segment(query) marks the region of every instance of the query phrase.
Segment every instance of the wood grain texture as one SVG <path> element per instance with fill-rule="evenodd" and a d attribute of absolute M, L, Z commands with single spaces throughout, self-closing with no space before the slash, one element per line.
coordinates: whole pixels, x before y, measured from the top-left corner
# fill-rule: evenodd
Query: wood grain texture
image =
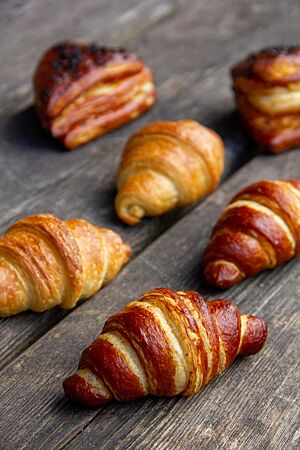
<path fill-rule="evenodd" d="M 4 84 L 1 105 L 11 89 L 14 93 L 0 117 L 0 162 L 4 175 L 0 181 L 1 223 L 12 220 L 24 211 L 30 210 L 31 198 L 48 187 L 53 193 L 55 185 L 77 171 L 86 164 L 99 164 L 99 172 L 105 167 L 101 159 L 118 145 L 117 155 L 128 136 L 143 125 L 154 120 L 176 119 L 189 116 L 219 130 L 227 145 L 227 158 L 236 167 L 254 154 L 239 129 L 240 123 L 236 124 L 236 117 L 231 117 L 233 102 L 228 74 L 229 66 L 246 52 L 258 47 L 286 39 L 282 30 L 289 29 L 289 40 L 296 41 L 298 36 L 297 0 L 289 0 L 289 9 L 282 2 L 269 0 L 262 5 L 251 2 L 230 0 L 220 8 L 218 0 L 209 2 L 190 0 L 183 8 L 183 0 L 164 3 L 165 16 L 169 10 L 170 18 L 131 37 L 120 37 L 124 26 L 118 26 L 123 9 L 117 13 L 116 2 L 105 2 L 96 15 L 91 5 L 92 1 L 80 3 L 79 9 L 70 7 L 70 0 L 64 0 L 60 7 L 61 14 L 57 20 L 57 8 L 53 0 L 44 10 L 41 6 L 33 10 L 33 0 L 28 1 L 10 12 L 7 2 L 1 6 L 9 24 L 0 29 L 15 33 L 6 41 L 12 44 L 2 49 L 1 60 L 0 82 Z M 55 40 L 71 37 L 85 39 L 96 39 L 99 43 L 108 42 L 119 29 L 120 39 L 115 38 L 115 44 L 126 46 L 142 55 L 149 66 L 153 69 L 158 86 L 159 100 L 155 108 L 135 122 L 73 153 L 64 152 L 59 144 L 48 137 L 40 127 L 31 107 L 31 74 L 41 52 Z M 154 2 L 145 1 L 137 8 L 124 2 L 126 24 L 136 30 L 136 23 L 143 22 L 142 18 L 152 16 L 161 17 L 157 12 L 159 1 Z M 113 172 L 115 166 L 113 161 L 104 169 Z M 78 14 L 76 28 L 71 20 L 74 14 Z M 105 191 L 109 187 L 102 182 L 100 187 Z M 239 145 L 245 145 L 242 158 Z M 95 24 L 95 16 L 99 19 L 97 28 Z M 272 14 L 272 26 L 270 26 L 270 10 Z M 31 26 L 34 19 L 37 26 Z M 48 31 L 44 30 L 46 20 Z M 20 73 L 23 80 L 17 79 Z M 27 86 L 25 94 L 23 84 Z"/>
<path fill-rule="evenodd" d="M 224 205 L 241 186 L 261 178 L 296 177 L 300 168 L 300 152 L 296 150 L 271 160 L 266 156 L 257 157 L 239 171 L 215 193 L 155 241 L 122 272 L 116 281 L 99 296 L 77 308 L 0 373 L 0 392 L 5 419 L 0 424 L 0 434 L 5 448 L 60 448 L 70 441 L 70 448 L 115 448 L 187 448 L 191 441 L 195 448 L 254 448 L 273 448 L 279 443 L 279 448 L 289 448 L 292 444 L 293 435 L 297 436 L 297 413 L 296 408 L 297 382 L 295 368 L 298 343 L 297 322 L 300 318 L 297 298 L 299 294 L 298 278 L 300 266 L 299 259 L 246 281 L 226 292 L 226 296 L 236 302 L 243 313 L 258 313 L 268 321 L 270 336 L 265 349 L 260 355 L 239 361 L 226 373 L 198 395 L 189 399 L 150 399 L 126 405 L 114 404 L 104 410 L 94 411 L 71 404 L 62 395 L 61 380 L 75 368 L 81 351 L 96 335 L 106 319 L 111 313 L 149 288 L 164 286 L 174 289 L 196 289 L 205 295 L 216 296 L 204 283 L 200 271 L 200 256 L 205 247 L 212 224 L 222 210 Z"/>
<path fill-rule="evenodd" d="M 0 198 L 1 206 L 0 231 L 22 216 L 33 213 L 49 212 L 63 218 L 78 216 L 85 218 L 93 223 L 113 228 L 121 234 L 132 246 L 135 254 L 139 253 L 153 240 L 191 209 L 191 207 L 176 210 L 160 218 L 146 220 L 138 227 L 128 228 L 117 219 L 112 205 L 116 194 L 114 178 L 120 154 L 128 136 L 142 124 L 158 119 L 160 113 L 167 119 L 188 116 L 193 108 L 200 120 L 204 120 L 221 134 L 226 146 L 226 164 L 224 178 L 233 172 L 255 154 L 255 150 L 241 127 L 236 114 L 232 112 L 233 105 L 226 75 L 227 66 L 211 80 L 211 74 L 206 73 L 208 67 L 200 65 L 198 61 L 193 61 L 193 73 L 191 79 L 185 65 L 191 64 L 189 56 L 189 41 L 185 41 L 180 51 L 181 59 L 177 58 L 177 47 L 169 43 L 170 34 L 176 38 L 178 24 L 186 23 L 187 28 L 192 26 L 193 17 L 190 8 L 180 8 L 180 2 L 173 2 L 168 11 L 171 15 L 172 25 L 166 33 L 159 29 L 165 27 L 168 21 L 159 23 L 156 27 L 145 32 L 142 39 L 132 42 L 132 48 L 135 44 L 141 54 L 147 53 L 146 59 L 153 60 L 151 48 L 154 48 L 157 61 L 153 61 L 155 73 L 163 72 L 164 76 L 157 82 L 161 89 L 159 105 L 169 104 L 169 111 L 148 114 L 142 119 L 75 152 L 66 152 L 42 130 L 31 107 L 11 114 L 6 112 L 0 126 L 0 163 L 5 169 L 0 181 Z M 27 313 L 9 320 L 0 320 L 0 368 L 5 365 L 63 317 L 65 312 L 54 310 L 38 318 L 34 313 Z M 224 66 L 221 54 L 214 53 L 213 63 L 218 67 Z M 198 99 L 203 92 L 203 105 L 196 100 L 191 88 L 197 80 L 195 88 Z M 209 53 L 209 48 L 198 47 L 204 61 Z M 239 26 L 230 34 L 230 42 L 234 45 Z M 146 2 L 143 7 L 155 12 L 155 5 Z M 140 17 L 147 12 L 140 6 L 135 13 Z M 167 55 L 160 51 L 161 44 L 169 49 Z M 201 2 L 198 14 L 206 12 Z M 224 109 L 218 113 L 217 106 L 220 101 Z M 210 6 L 206 14 L 213 15 L 213 10 Z M 105 35 L 99 34 L 98 40 L 104 39 Z M 189 98 L 184 92 L 189 88 Z M 216 24 L 219 17 L 212 17 Z M 216 44 L 221 41 L 215 36 Z M 177 99 L 174 103 L 174 94 Z"/>
<path fill-rule="evenodd" d="M 188 115 L 214 127 L 224 135 L 226 141 L 230 141 L 224 122 L 233 109 L 233 102 L 228 74 L 229 66 L 247 51 L 280 40 L 285 40 L 282 30 L 289 28 L 289 40 L 296 41 L 298 37 L 298 17 L 295 11 L 297 0 L 289 0 L 289 10 L 280 2 L 267 1 L 262 5 L 231 0 L 220 8 L 218 0 L 208 2 L 191 0 L 184 6 L 174 7 L 181 2 L 165 2 L 165 11 L 169 10 L 170 18 L 131 37 L 114 38 L 116 44 L 126 46 L 142 55 L 149 66 L 153 69 L 158 86 L 159 100 L 155 108 L 139 120 L 71 154 L 65 152 L 41 130 L 30 106 L 31 102 L 31 74 L 41 52 L 52 42 L 74 34 L 74 38 L 95 39 L 99 42 L 109 42 L 111 33 L 122 33 L 123 27 L 117 26 L 123 11 L 117 16 L 116 5 L 110 9 L 107 2 L 95 16 L 99 18 L 99 25 L 95 27 L 95 18 L 87 5 L 87 11 L 81 11 L 86 2 L 81 2 L 78 12 L 79 25 L 75 27 L 69 21 L 76 12 L 68 13 L 69 0 L 64 0 L 58 22 L 52 30 L 48 29 L 48 37 L 44 40 L 44 29 L 40 40 L 26 41 L 14 33 L 16 41 L 12 41 L 14 57 L 5 70 L 6 62 L 1 65 L 1 79 L 6 87 L 4 91 L 10 91 L 6 83 L 12 83 L 16 98 L 10 100 L 1 117 L 0 139 L 1 149 L 0 162 L 9 176 L 1 178 L 0 193 L 3 220 L 11 218 L 30 206 L 30 198 L 39 190 L 52 185 L 73 173 L 88 161 L 102 158 L 115 143 L 114 139 L 121 136 L 124 142 L 133 131 L 154 120 L 178 119 Z M 48 13 L 47 25 L 57 12 L 53 1 L 51 12 L 39 8 L 33 12 L 29 0 L 25 16 L 10 18 L 8 30 L 20 27 L 19 33 L 33 33 L 31 23 L 34 17 L 37 23 L 36 36 L 40 27 L 45 25 L 45 17 Z M 143 18 L 155 13 L 158 2 L 145 1 L 146 6 L 127 10 L 125 18 L 135 17 L 135 22 L 130 21 L 130 28 L 134 28 Z M 21 72 L 27 88 L 27 93 L 17 92 L 17 86 L 23 86 L 23 82 L 14 78 Z M 229 144 L 228 156 L 234 159 L 235 153 Z M 270 11 L 272 11 L 272 26 L 270 26 Z M 105 20 L 110 26 L 102 26 Z M 23 70 L 17 70 L 19 63 Z M 114 20 L 110 16 L 114 10 Z M 251 150 L 247 147 L 245 154 Z M 13 196 L 7 197 L 13 191 Z M 80 21 L 81 16 L 86 19 Z"/>
<path fill-rule="evenodd" d="M 259 313 L 268 320 L 270 331 L 269 343 L 261 355 L 236 362 L 234 367 L 197 396 L 190 399 L 147 399 L 125 405 L 115 404 L 103 411 L 84 410 L 70 403 L 63 397 L 60 381 L 74 369 L 81 351 L 98 333 L 108 315 L 147 289 L 160 285 L 178 289 L 199 289 L 204 295 L 217 296 L 216 292 L 205 286 L 200 275 L 200 255 L 206 244 L 212 225 L 233 193 L 248 183 L 269 176 L 273 178 L 300 175 L 298 150 L 278 158 L 258 157 L 239 172 L 216 193 L 191 212 L 191 208 L 177 210 L 161 218 L 147 220 L 137 228 L 127 229 L 115 217 L 112 206 L 115 193 L 114 174 L 122 148 L 130 134 L 151 121 L 192 117 L 217 130 L 224 139 L 227 149 L 225 178 L 258 153 L 246 136 L 236 114 L 232 113 L 234 107 L 228 74 L 229 67 L 251 50 L 271 44 L 300 42 L 298 0 L 237 1 L 199 0 L 121 0 L 86 1 L 52 0 L 46 2 L 9 0 L 0 5 L 1 64 L 0 71 L 0 168 L 0 232 L 18 218 L 29 213 L 49 211 L 62 217 L 81 216 L 95 223 L 114 228 L 133 246 L 135 255 L 139 255 L 121 274 L 117 280 L 88 303 L 82 305 L 65 318 L 65 311 L 54 310 L 40 315 L 29 313 L 0 322 L 0 366 L 4 366 L 29 347 L 26 351 L 0 373 L 0 449 L 48 448 L 203 448 L 208 449 L 299 448 L 297 395 L 299 340 L 297 333 L 299 286 L 299 261 L 295 260 L 284 266 L 238 285 L 226 294 L 236 300 L 243 312 Z M 31 106 L 31 74 L 41 52 L 53 42 L 64 38 L 93 39 L 100 43 L 124 46 L 142 55 L 155 73 L 159 95 L 157 106 L 139 120 L 73 153 L 64 152 L 40 127 Z"/>
<path fill-rule="evenodd" d="M 118 8 L 116 2 L 101 4 L 101 13 L 90 1 L 79 6 L 68 15 L 69 0 L 64 0 L 60 8 L 62 12 L 53 29 L 48 24 L 57 14 L 57 6 L 53 0 L 44 8 L 33 8 L 34 2 L 28 0 L 23 7 L 10 8 L 7 3 L 1 5 L 10 28 L 14 26 L 21 34 L 29 32 L 27 47 L 17 33 L 11 37 L 16 59 L 23 65 L 23 80 L 16 78 L 19 71 L 12 71 L 13 62 L 9 60 L 6 73 L 6 63 L 1 66 L 0 79 L 15 86 L 30 83 L 30 75 L 38 55 L 50 42 L 73 34 L 74 14 L 78 23 L 74 37 L 89 38 L 127 46 L 140 53 L 154 70 L 159 89 L 159 101 L 154 109 L 136 122 L 90 144 L 84 148 L 72 153 L 66 152 L 42 130 L 30 106 L 31 96 L 21 90 L 16 90 L 15 101 L 11 98 L 0 119 L 0 164 L 4 172 L 0 179 L 0 197 L 1 207 L 0 230 L 4 230 L 8 225 L 22 216 L 32 213 L 50 212 L 62 217 L 81 216 L 95 223 L 114 228 L 132 245 L 135 255 L 192 208 L 178 209 L 163 217 L 144 221 L 140 226 L 130 229 L 121 224 L 116 218 L 112 205 L 115 194 L 114 175 L 120 154 L 128 136 L 140 127 L 153 120 L 174 119 L 191 116 L 213 128 L 221 134 L 226 146 L 226 162 L 225 177 L 256 154 L 256 150 L 248 139 L 233 109 L 233 102 L 228 75 L 229 66 L 247 50 L 284 39 L 283 28 L 290 29 L 290 39 L 296 40 L 298 32 L 297 0 L 289 0 L 288 10 L 279 2 L 268 1 L 262 4 L 231 0 L 220 7 L 218 0 L 210 2 L 183 0 L 165 2 L 162 7 L 159 1 L 124 2 L 124 11 Z M 1 323 L 0 332 L 0 366 L 4 366 L 64 316 L 64 312 L 55 310 L 45 314 L 37 321 L 36 316 L 29 313 Z M 47 14 L 47 32 L 35 46 L 34 37 L 45 23 Z M 31 25 L 34 16 L 37 23 L 34 35 Z M 131 28 L 136 29 L 137 34 L 128 34 Z M 95 15 L 99 20 L 99 26 L 95 27 Z M 273 18 L 270 27 L 270 10 Z M 145 16 L 148 24 L 143 26 Z M 251 33 L 251 46 L 248 42 Z M 120 19 L 124 26 L 119 26 Z"/>
<path fill-rule="evenodd" d="M 69 0 L 40 2 L 36 0 L 25 0 L 21 2 L 17 0 L 0 2 L 0 41 L 8 43 L 1 48 L 0 88 L 1 98 L 0 110 L 12 110 L 17 106 L 28 104 L 32 97 L 30 76 L 37 61 L 43 51 L 55 41 L 65 39 L 98 40 L 103 44 L 114 45 L 120 45 L 121 42 L 135 39 L 146 30 L 172 14 L 183 5 L 187 4 L 190 0 L 177 0 L 167 1 L 162 6 L 160 0 L 121 0 L 103 0 L 99 3 L 94 0 L 79 1 L 73 2 Z"/>

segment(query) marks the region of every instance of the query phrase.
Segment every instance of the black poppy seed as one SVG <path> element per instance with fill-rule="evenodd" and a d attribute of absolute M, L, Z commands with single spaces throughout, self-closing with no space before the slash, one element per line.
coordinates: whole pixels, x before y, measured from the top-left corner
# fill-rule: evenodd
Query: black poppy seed
<path fill-rule="evenodd" d="M 62 68 L 62 65 L 60 61 L 59 60 L 55 60 L 51 62 L 51 65 L 53 69 L 57 69 Z"/>
<path fill-rule="evenodd" d="M 101 47 L 94 43 L 90 45 L 89 50 L 93 53 L 97 54 L 101 53 L 105 53 L 107 52 L 107 48 L 105 46 L 101 46 Z"/>

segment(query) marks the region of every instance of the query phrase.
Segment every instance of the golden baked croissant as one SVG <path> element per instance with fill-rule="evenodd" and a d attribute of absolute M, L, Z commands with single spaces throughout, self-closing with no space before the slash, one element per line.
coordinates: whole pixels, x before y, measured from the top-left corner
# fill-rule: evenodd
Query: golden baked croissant
<path fill-rule="evenodd" d="M 79 370 L 64 381 L 63 386 L 67 396 L 88 406 L 103 406 L 115 399 L 125 402 L 151 394 L 157 396 L 173 396 L 179 394 L 190 396 L 198 392 L 200 388 L 211 382 L 214 377 L 228 368 L 237 356 L 246 356 L 259 352 L 264 345 L 267 335 L 266 323 L 259 317 L 240 314 L 237 307 L 230 301 L 223 299 L 206 302 L 197 292 L 174 292 L 169 289 L 160 288 L 144 293 L 139 299 L 128 304 L 119 312 L 110 317 L 105 324 L 102 332 L 91 345 L 84 350 L 80 359 Z"/>
<path fill-rule="evenodd" d="M 175 207 L 189 204 L 214 190 L 218 184 L 224 168 L 224 148 L 222 140 L 215 132 L 193 120 L 188 119 L 175 122 L 159 122 L 148 125 L 133 135 L 128 141 L 123 153 L 116 178 L 118 192 L 115 203 L 116 211 L 121 219 L 130 225 L 136 224 L 145 216 L 155 216 L 163 214 Z"/>
<path fill-rule="evenodd" d="M 211 239 L 204 253 L 203 260 L 204 274 L 207 282 L 220 288 L 227 288 L 237 283 L 246 277 L 253 276 L 266 269 L 272 268 L 300 254 L 300 180 L 280 180 L 278 181 L 262 181 L 254 183 L 237 194 L 225 209 L 218 221 L 212 233 Z"/>
<path fill-rule="evenodd" d="M 50 130 L 51 134 L 61 140 L 67 148 L 73 149 L 112 130 L 137 117 L 152 106 L 155 101 L 156 93 L 151 72 L 137 55 L 127 52 L 123 49 L 110 49 L 91 44 L 84 44 L 66 41 L 51 48 L 43 55 L 39 63 L 34 76 L 35 103 L 37 112 L 45 128 Z"/>
<path fill-rule="evenodd" d="M 233 67 L 232 72 L 233 84 L 237 105 L 242 117 L 252 136 L 256 141 L 264 145 L 266 149 L 273 153 L 278 153 L 293 147 L 300 145 L 300 46 L 283 47 L 269 47 L 251 55 Z"/>
<path fill-rule="evenodd" d="M 57 305 L 65 309 L 73 308 L 79 300 L 87 299 L 112 280 L 129 258 L 131 253 L 129 246 L 124 243 L 118 234 L 108 229 L 98 227 L 80 219 L 74 219 L 63 221 L 49 214 L 40 214 L 23 218 L 10 227 L 0 239 L 0 317 L 6 317 L 30 309 L 37 312 L 47 310 Z"/>

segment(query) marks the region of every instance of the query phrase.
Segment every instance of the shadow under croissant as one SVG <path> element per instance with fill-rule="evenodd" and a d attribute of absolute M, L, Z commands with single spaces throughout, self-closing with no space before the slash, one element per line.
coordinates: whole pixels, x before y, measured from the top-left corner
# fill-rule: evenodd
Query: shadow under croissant
<path fill-rule="evenodd" d="M 246 356 L 237 356 L 230 366 L 223 372 L 219 374 L 208 384 L 203 387 L 197 392 L 191 396 L 187 396 L 180 394 L 168 396 L 157 396 L 149 394 L 145 396 L 129 401 L 119 401 L 115 399 L 110 403 L 104 406 L 90 406 L 81 404 L 74 400 L 67 397 L 62 393 L 59 397 L 59 402 L 63 402 L 65 406 L 62 410 L 63 414 L 70 415 L 70 410 L 77 415 L 93 414 L 93 420 L 97 419 L 100 415 L 101 424 L 104 426 L 103 420 L 111 420 L 112 416 L 116 420 L 127 423 L 129 418 L 138 413 L 142 418 L 151 411 L 150 416 L 157 417 L 158 421 L 162 420 L 158 416 L 161 411 L 164 418 L 177 404 L 182 405 L 192 403 L 200 404 L 202 396 L 212 396 L 215 389 L 223 389 L 222 385 L 231 384 L 236 384 L 238 376 L 234 377 L 230 375 L 232 371 L 238 371 L 240 366 L 245 364 L 245 360 L 251 359 L 252 355 Z M 241 372 L 246 371 L 240 367 Z"/>
<path fill-rule="evenodd" d="M 18 146 L 22 143 L 22 151 L 26 151 L 28 148 L 31 151 L 40 151 L 41 150 L 55 152 L 65 151 L 63 145 L 58 141 L 52 138 L 46 130 L 44 130 L 35 112 L 33 105 L 32 105 L 10 116 L 6 122 L 4 131 L 3 133 L 6 140 L 13 146 Z"/>
<path fill-rule="evenodd" d="M 208 122 L 203 122 L 204 125 L 210 127 L 220 135 L 224 142 L 225 148 L 225 167 L 223 177 L 223 179 L 228 177 L 232 173 L 237 170 L 243 165 L 261 152 L 261 148 L 250 138 L 246 129 L 237 111 L 235 110 L 231 110 L 219 115 L 215 119 Z M 196 120 L 200 120 L 197 117 Z"/>

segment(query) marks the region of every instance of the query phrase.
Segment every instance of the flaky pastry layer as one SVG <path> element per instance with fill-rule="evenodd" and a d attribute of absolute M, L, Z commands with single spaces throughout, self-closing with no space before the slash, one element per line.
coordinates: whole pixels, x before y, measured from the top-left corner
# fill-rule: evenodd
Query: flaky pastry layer
<path fill-rule="evenodd" d="M 131 253 L 129 246 L 124 243 L 119 235 L 111 230 L 95 226 L 82 219 L 72 219 L 64 221 L 50 214 L 40 214 L 23 218 L 10 227 L 0 239 L 0 317 L 7 317 L 29 309 L 38 312 L 44 311 L 58 305 L 65 309 L 73 308 L 79 300 L 87 299 L 112 280 L 129 258 Z"/>
<path fill-rule="evenodd" d="M 214 229 L 209 243 L 203 255 L 203 264 L 204 274 L 208 283 L 220 288 L 227 288 L 248 277 L 253 276 L 264 270 L 273 268 L 300 254 L 300 180 L 280 180 L 276 181 L 266 180 L 252 184 L 237 194 L 225 209 Z"/>
<path fill-rule="evenodd" d="M 267 149 L 273 153 L 278 153 L 300 145 L 300 47 L 275 47 L 262 50 L 250 56 L 233 67 L 232 72 L 233 85 L 238 109 L 253 138 Z"/>
<path fill-rule="evenodd" d="M 220 136 L 212 130 L 191 119 L 186 119 L 175 122 L 159 122 L 148 125 L 133 135 L 126 144 L 116 176 L 118 192 L 115 202 L 116 210 L 119 217 L 127 223 L 131 225 L 138 223 L 145 216 L 156 216 L 164 213 L 175 207 L 189 204 L 214 190 L 218 184 L 224 168 L 224 147 Z"/>
<path fill-rule="evenodd" d="M 48 50 L 42 58 L 37 68 L 34 79 L 36 110 L 45 128 L 49 129 L 53 136 L 59 138 L 67 148 L 75 148 L 122 125 L 127 122 L 134 119 L 152 106 L 156 98 L 156 93 L 151 72 L 140 58 L 122 49 L 112 49 L 102 48 L 92 44 L 80 44 L 73 42 L 64 42 Z"/>
<path fill-rule="evenodd" d="M 266 323 L 258 317 L 240 314 L 237 307 L 230 301 L 223 299 L 206 302 L 197 292 L 175 292 L 169 289 L 159 288 L 144 293 L 139 299 L 128 304 L 120 311 L 107 319 L 101 334 L 82 353 L 77 371 L 63 382 L 66 395 L 79 402 L 89 406 L 103 406 L 115 399 L 122 402 L 130 401 L 151 394 L 157 396 L 173 396 L 179 394 L 190 397 L 213 380 L 215 376 L 228 368 L 237 356 L 246 356 L 259 352 L 264 345 L 267 335 Z"/>

